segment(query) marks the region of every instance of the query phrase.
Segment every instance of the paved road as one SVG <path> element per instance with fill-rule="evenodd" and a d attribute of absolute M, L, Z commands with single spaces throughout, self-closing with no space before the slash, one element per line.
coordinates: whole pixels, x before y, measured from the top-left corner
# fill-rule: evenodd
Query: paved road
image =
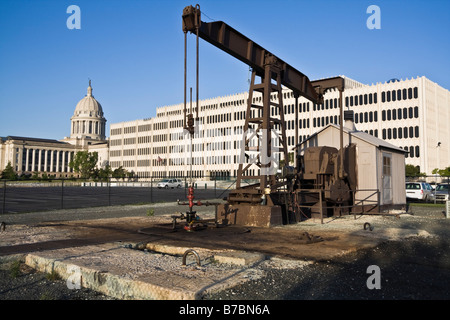
<path fill-rule="evenodd" d="M 176 189 L 162 189 L 146 187 L 79 187 L 75 186 L 39 187 L 19 187 L 9 186 L 5 189 L 0 187 L 0 213 L 16 213 L 66 209 L 106 206 L 163 202 L 187 201 L 186 196 L 186 191 L 184 188 Z M 227 195 L 227 191 L 210 189 L 196 189 L 194 193 L 196 199 L 212 199 L 218 197 L 222 198 Z"/>

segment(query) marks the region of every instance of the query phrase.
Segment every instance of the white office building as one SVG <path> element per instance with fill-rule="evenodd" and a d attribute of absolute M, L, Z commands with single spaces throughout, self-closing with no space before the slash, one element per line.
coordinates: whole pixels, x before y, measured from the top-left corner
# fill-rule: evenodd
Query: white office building
<path fill-rule="evenodd" d="M 133 171 L 139 178 L 161 177 L 177 177 L 189 175 L 192 157 L 192 168 L 194 177 L 200 178 L 213 176 L 225 177 L 236 176 L 240 157 L 243 132 L 247 107 L 248 92 L 201 100 L 199 104 L 199 120 L 190 151 L 190 135 L 183 131 L 184 103 L 156 108 L 156 116 L 151 118 L 110 124 L 110 138 L 109 161 L 113 170 L 121 166 L 129 171 Z M 430 175 L 434 168 L 444 168 L 450 165 L 450 92 L 425 77 L 418 77 L 413 79 L 400 80 L 394 79 L 386 82 L 368 85 L 346 78 L 346 88 L 343 94 L 345 110 L 349 109 L 354 111 L 356 128 L 387 141 L 407 151 L 405 163 L 420 167 L 420 171 Z M 289 151 L 295 146 L 295 127 L 298 127 L 298 143 L 331 123 L 340 124 L 339 92 L 333 90 L 326 93 L 323 105 L 316 105 L 303 98 L 299 98 L 298 123 L 295 123 L 295 100 L 291 90 L 285 89 L 283 93 L 287 140 Z M 253 97 L 253 103 L 262 105 L 261 95 Z M 278 100 L 277 95 L 273 94 L 271 99 Z"/>

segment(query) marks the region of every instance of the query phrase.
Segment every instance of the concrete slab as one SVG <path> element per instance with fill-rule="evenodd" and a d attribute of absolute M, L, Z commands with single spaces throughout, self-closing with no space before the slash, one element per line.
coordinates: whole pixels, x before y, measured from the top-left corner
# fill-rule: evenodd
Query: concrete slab
<path fill-rule="evenodd" d="M 140 250 L 129 249 L 129 245 L 106 244 L 60 249 L 28 254 L 25 259 L 25 263 L 36 270 L 48 273 L 55 272 L 67 281 L 69 288 L 77 286 L 85 287 L 118 299 L 192 300 L 199 299 L 205 294 L 214 292 L 231 287 L 255 277 L 255 271 L 234 265 L 223 265 L 213 260 L 214 253 L 205 250 L 201 250 L 201 264 L 199 268 L 195 261 L 187 262 L 186 266 L 182 266 L 182 257 L 160 253 L 151 253 Z M 242 252 L 236 254 L 245 260 L 246 253 Z M 172 248 L 173 253 L 182 249 Z"/>

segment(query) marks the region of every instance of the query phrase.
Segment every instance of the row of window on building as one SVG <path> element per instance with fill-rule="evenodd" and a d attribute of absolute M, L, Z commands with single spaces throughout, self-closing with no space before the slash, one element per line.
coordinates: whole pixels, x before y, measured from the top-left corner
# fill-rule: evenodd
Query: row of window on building
<path fill-rule="evenodd" d="M 160 171 L 156 170 L 151 173 L 149 172 L 138 172 L 137 175 L 142 178 L 148 178 L 152 176 L 155 178 L 163 178 L 168 176 L 173 177 L 184 177 L 186 174 L 182 171 Z M 159 157 L 156 159 L 152 159 L 151 162 L 154 167 L 164 167 L 168 164 L 172 166 L 183 165 L 184 163 L 175 162 L 172 158 L 168 161 Z M 405 158 L 420 158 L 420 148 L 417 144 L 416 146 L 408 146 L 402 147 L 405 151 Z M 217 156 L 215 157 L 210 157 L 206 158 L 206 164 L 224 164 L 231 163 L 231 156 Z M 111 166 L 118 167 L 122 165 L 128 167 L 135 167 L 136 161 L 132 160 L 126 161 L 117 161 L 111 162 Z M 137 167 L 147 167 L 151 164 L 149 158 L 144 160 L 137 160 Z M 204 158 L 200 157 L 195 157 L 193 163 L 195 165 L 201 165 L 205 164 Z M 204 177 L 205 175 L 204 170 L 194 170 L 193 173 L 194 173 L 193 177 Z M 259 170 L 251 169 L 248 173 L 249 175 L 253 175 L 259 172 Z M 234 162 L 238 161 L 236 154 L 234 157 Z M 236 175 L 238 171 L 234 170 L 234 175 Z"/>
<path fill-rule="evenodd" d="M 417 144 L 416 146 L 406 146 L 402 148 L 406 151 L 405 156 L 406 158 L 410 157 L 411 158 L 419 158 L 420 156 L 420 148 Z"/>
<path fill-rule="evenodd" d="M 382 130 L 382 139 L 385 140 L 396 139 L 400 139 L 405 138 L 403 139 L 412 138 L 419 138 L 419 126 L 411 126 L 407 127 L 389 128 Z"/>
<path fill-rule="evenodd" d="M 392 102 L 404 100 L 418 99 L 418 87 L 412 88 L 406 88 L 394 90 L 381 91 L 381 99 L 382 103 L 388 102 Z M 345 106 L 349 107 L 361 105 L 376 104 L 377 102 L 377 93 L 371 93 L 367 94 L 363 94 L 348 96 L 345 99 Z"/>
<path fill-rule="evenodd" d="M 385 140 L 398 139 L 419 138 L 420 132 L 419 126 L 410 126 L 408 127 L 388 128 L 382 129 L 382 139 Z M 218 141 L 214 142 L 206 142 L 206 150 L 210 151 L 219 150 L 231 150 L 232 148 L 231 141 Z M 313 119 L 314 126 L 323 126 L 329 123 L 338 123 L 339 117 L 335 116 L 317 118 L 317 124 L 316 122 L 316 118 Z M 135 149 L 124 149 L 122 154 L 122 150 L 110 150 L 110 157 L 131 156 L 135 155 Z M 166 154 L 167 146 L 161 147 L 152 147 L 153 154 Z M 149 155 L 151 148 L 138 148 L 138 155 Z M 204 151 L 205 149 L 204 143 L 194 144 L 193 151 Z M 287 143 L 290 147 L 295 145 L 295 137 L 287 134 Z M 378 129 L 373 130 L 363 130 L 367 133 L 378 138 Z M 241 140 L 234 140 L 234 150 L 241 148 Z M 181 152 L 172 148 L 181 146 L 180 145 L 175 146 L 169 146 L 170 150 L 170 153 L 177 153 Z M 307 123 L 309 127 L 309 119 L 305 122 L 303 118 L 303 121 L 299 120 L 300 128 Z M 299 142 L 307 139 L 308 135 L 301 136 L 300 134 L 298 141 Z M 291 129 L 291 121 L 288 121 L 288 129 Z M 191 145 L 186 145 L 186 150 L 189 151 Z M 292 119 L 292 129 L 294 124 Z"/>

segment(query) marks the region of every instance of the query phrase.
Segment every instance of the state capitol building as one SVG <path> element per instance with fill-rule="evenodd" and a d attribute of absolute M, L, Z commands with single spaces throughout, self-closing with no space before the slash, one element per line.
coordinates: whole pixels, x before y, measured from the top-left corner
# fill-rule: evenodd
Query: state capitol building
<path fill-rule="evenodd" d="M 29 137 L 9 136 L 0 138 L 0 171 L 4 170 L 8 162 L 19 176 L 23 174 L 30 175 L 34 173 L 42 174 L 44 173 L 57 178 L 68 178 L 74 176 L 78 176 L 69 168 L 69 163 L 73 158 L 76 152 L 86 150 L 92 152 L 97 151 L 99 155 L 98 166 L 103 166 L 108 163 L 108 141 L 106 137 L 106 120 L 104 116 L 101 104 L 93 97 L 91 83 L 90 81 L 87 91 L 87 95 L 79 101 L 71 118 L 71 135 L 61 140 L 44 139 Z"/>
<path fill-rule="evenodd" d="M 110 137 L 106 137 L 106 122 L 102 107 L 92 94 L 93 90 L 89 82 L 86 96 L 78 102 L 71 120 L 70 137 L 57 140 L 10 136 L 0 138 L 0 172 L 9 162 L 19 175 L 40 172 L 62 178 L 76 176 L 67 165 L 77 151 L 88 150 L 99 154 L 98 168 L 109 164 L 113 170 L 121 166 L 142 180 L 167 177 L 181 177 L 189 175 L 192 153 L 192 168 L 195 178 L 214 177 L 231 177 L 237 174 L 247 107 L 248 92 L 200 100 L 197 128 L 191 146 L 190 135 L 183 130 L 184 104 L 158 107 L 155 117 L 110 124 Z M 434 168 L 442 169 L 450 165 L 450 92 L 425 77 L 420 77 L 403 80 L 393 79 L 387 82 L 367 85 L 345 77 L 345 89 L 343 93 L 344 110 L 353 110 L 356 129 L 377 137 L 405 150 L 406 163 L 419 167 L 420 171 L 431 175 Z M 295 147 L 295 127 L 298 131 L 298 143 L 302 142 L 329 125 L 340 124 L 339 91 L 326 91 L 323 104 L 317 105 L 303 97 L 299 98 L 298 124 L 295 120 L 295 99 L 291 90 L 283 89 L 283 97 L 285 126 L 289 153 Z M 252 104 L 262 105 L 262 96 L 254 95 Z M 271 116 L 278 117 L 274 107 L 271 111 Z M 278 100 L 277 94 L 272 94 L 271 99 Z"/>

